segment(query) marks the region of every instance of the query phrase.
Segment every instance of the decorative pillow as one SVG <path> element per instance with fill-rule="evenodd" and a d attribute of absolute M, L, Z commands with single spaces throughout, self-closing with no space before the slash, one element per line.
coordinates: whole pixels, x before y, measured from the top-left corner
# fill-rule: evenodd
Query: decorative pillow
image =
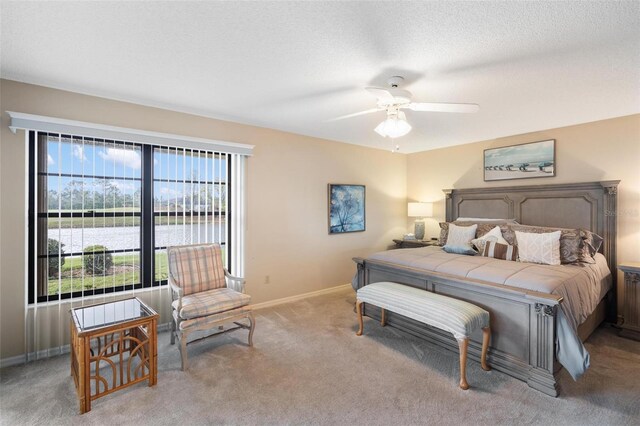
<path fill-rule="evenodd" d="M 592 259 L 599 250 L 603 242 L 603 238 L 597 234 L 590 231 L 584 229 L 580 229 L 580 233 L 583 238 L 585 245 L 586 252 L 590 255 Z"/>
<path fill-rule="evenodd" d="M 518 224 L 513 220 L 509 219 L 505 219 L 493 220 L 488 221 L 482 221 L 478 223 L 474 222 L 467 222 L 458 220 L 450 223 L 460 226 L 470 226 L 476 224 L 477 228 L 475 238 L 479 238 L 483 236 L 489 232 L 497 225 L 505 225 L 509 223 Z M 440 245 L 446 245 L 447 240 L 448 228 L 450 224 L 449 222 L 440 222 L 440 228 L 441 228 L 439 240 Z"/>
<path fill-rule="evenodd" d="M 504 245 L 508 245 L 508 243 L 502 236 L 501 230 L 499 226 L 494 226 L 490 231 L 480 237 L 474 239 L 470 242 L 478 249 L 478 253 L 482 253 L 485 247 L 485 244 L 489 241 L 494 241 Z"/>
<path fill-rule="evenodd" d="M 560 244 L 560 259 L 562 264 L 568 264 L 584 262 L 585 263 L 593 263 L 595 262 L 591 256 L 584 254 L 585 246 L 584 241 L 585 237 L 579 229 L 556 228 L 536 226 L 520 225 L 508 225 L 502 228 L 504 238 L 510 244 L 518 244 L 515 237 L 515 232 L 518 231 L 528 233 L 535 233 L 539 234 L 561 231 Z"/>
<path fill-rule="evenodd" d="M 515 231 L 516 241 L 517 241 L 519 261 L 552 265 L 561 265 L 560 254 L 560 244 L 561 230 L 549 233 L 535 233 Z"/>
<path fill-rule="evenodd" d="M 446 243 L 449 225 L 449 223 L 447 222 L 441 222 L 439 223 L 440 229 L 440 233 L 438 241 L 441 246 L 445 245 Z"/>
<path fill-rule="evenodd" d="M 449 226 L 453 223 L 459 226 L 463 226 L 467 227 L 472 225 L 475 223 L 469 222 L 440 222 L 440 225 L 439 223 L 441 229 L 439 239 L 439 244 L 443 246 L 447 244 L 447 238 L 449 230 Z"/>
<path fill-rule="evenodd" d="M 489 241 L 485 244 L 484 249 L 480 254 L 484 257 L 489 257 L 506 260 L 512 261 L 516 261 L 518 256 L 517 251 L 517 246 L 507 244 L 503 244 L 493 241 Z"/>
<path fill-rule="evenodd" d="M 449 226 L 446 245 L 443 247 L 445 251 L 451 253 L 475 255 L 477 253 L 471 245 L 471 240 L 476 236 L 477 225 L 465 226 L 460 226 L 453 224 L 449 224 Z"/>

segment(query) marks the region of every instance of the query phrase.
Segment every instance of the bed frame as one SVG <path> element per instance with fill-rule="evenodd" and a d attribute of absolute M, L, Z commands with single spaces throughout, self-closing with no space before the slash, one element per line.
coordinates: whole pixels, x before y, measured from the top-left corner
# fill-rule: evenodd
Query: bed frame
<path fill-rule="evenodd" d="M 433 272 L 398 266 L 387 262 L 354 258 L 358 268 L 357 284 L 358 288 L 373 282 L 392 281 L 470 302 L 486 309 L 491 313 L 492 336 L 488 359 L 494 368 L 526 382 L 532 387 L 554 397 L 559 394 L 557 376 L 561 367 L 555 357 L 556 313 L 562 297 Z M 613 287 L 594 312 L 579 328 L 579 335 L 584 341 L 606 317 L 612 322 L 616 322 L 616 234 L 617 188 L 619 181 L 526 186 L 494 187 L 444 190 L 446 197 L 446 221 L 453 221 L 456 217 L 515 218 L 520 224 L 588 229 L 602 236 L 605 240 L 600 250 L 606 258 L 612 273 Z M 459 346 L 450 334 L 389 312 L 386 323 L 456 352 Z M 469 346 L 469 357 L 480 360 L 482 336 L 478 331 L 472 337 Z M 366 305 L 364 314 L 380 321 L 380 309 Z"/>

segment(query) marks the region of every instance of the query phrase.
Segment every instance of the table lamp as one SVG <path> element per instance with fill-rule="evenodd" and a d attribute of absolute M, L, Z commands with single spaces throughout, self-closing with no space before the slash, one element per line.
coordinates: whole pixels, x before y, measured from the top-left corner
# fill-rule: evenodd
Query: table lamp
<path fill-rule="evenodd" d="M 408 217 L 416 217 L 415 224 L 415 238 L 418 240 L 423 240 L 425 232 L 425 224 L 423 219 L 426 217 L 433 217 L 433 204 L 428 202 L 409 202 L 408 205 Z"/>

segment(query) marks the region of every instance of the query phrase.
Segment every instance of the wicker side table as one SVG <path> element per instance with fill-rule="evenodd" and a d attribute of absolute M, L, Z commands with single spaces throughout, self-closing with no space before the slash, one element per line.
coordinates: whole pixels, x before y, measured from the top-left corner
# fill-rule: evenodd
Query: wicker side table
<path fill-rule="evenodd" d="M 75 383 L 81 414 L 91 411 L 91 401 L 137 383 L 148 380 L 150 387 L 157 383 L 157 322 L 159 315 L 136 297 L 123 300 L 70 309 L 71 353 L 71 373 Z"/>

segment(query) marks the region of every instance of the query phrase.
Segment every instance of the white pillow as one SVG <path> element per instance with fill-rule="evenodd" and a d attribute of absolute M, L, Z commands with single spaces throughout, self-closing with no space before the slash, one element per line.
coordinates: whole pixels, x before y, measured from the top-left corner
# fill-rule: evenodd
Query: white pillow
<path fill-rule="evenodd" d="M 557 231 L 549 233 L 530 233 L 515 231 L 517 245 L 518 249 L 519 261 L 553 265 L 560 265 L 560 241 L 561 231 Z"/>
<path fill-rule="evenodd" d="M 478 249 L 479 253 L 482 253 L 487 242 L 489 241 L 493 241 L 501 244 L 508 245 L 508 242 L 503 238 L 500 226 L 495 226 L 493 229 L 481 237 L 472 240 L 471 243 Z"/>
<path fill-rule="evenodd" d="M 449 253 L 466 254 L 470 254 L 472 255 L 477 254 L 471 245 L 471 241 L 475 236 L 477 228 L 477 224 L 469 226 L 459 226 L 451 223 L 449 226 L 446 245 L 442 248 Z"/>

